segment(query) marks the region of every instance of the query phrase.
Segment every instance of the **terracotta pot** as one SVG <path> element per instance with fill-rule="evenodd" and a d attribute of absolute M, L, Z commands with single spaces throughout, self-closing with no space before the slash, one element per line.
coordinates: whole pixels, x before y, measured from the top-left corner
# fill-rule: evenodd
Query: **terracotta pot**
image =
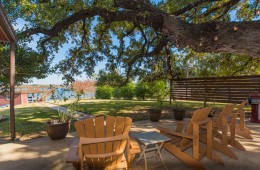
<path fill-rule="evenodd" d="M 160 120 L 161 116 L 162 110 L 158 109 L 150 109 L 148 110 L 150 119 L 152 122 L 158 122 Z"/>
<path fill-rule="evenodd" d="M 184 119 L 186 110 L 184 109 L 173 109 L 173 113 L 175 121 L 176 120 L 183 120 Z"/>
<path fill-rule="evenodd" d="M 47 122 L 46 125 L 46 130 L 49 137 L 53 140 L 59 140 L 64 139 L 69 131 L 70 127 L 70 122 L 61 123 L 53 124 L 49 123 L 51 122 Z"/>

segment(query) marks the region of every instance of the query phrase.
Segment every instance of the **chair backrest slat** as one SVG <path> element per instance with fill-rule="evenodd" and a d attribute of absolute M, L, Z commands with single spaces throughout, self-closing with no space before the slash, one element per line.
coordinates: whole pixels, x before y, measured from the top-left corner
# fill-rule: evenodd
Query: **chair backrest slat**
<path fill-rule="evenodd" d="M 87 129 L 86 127 L 87 138 L 95 138 L 96 136 L 95 130 L 95 126 L 94 122 L 95 123 L 93 118 L 91 118 L 89 119 L 86 120 L 86 125 Z M 89 147 L 90 151 L 90 154 L 97 154 L 97 145 L 95 144 L 91 144 L 88 146 L 86 147 Z M 94 159 L 93 158 L 91 165 L 92 163 L 93 167 L 98 167 L 98 160 Z"/>
<path fill-rule="evenodd" d="M 104 117 L 99 117 L 95 119 L 95 124 L 96 138 L 104 138 L 105 136 L 104 129 L 105 131 L 104 121 Z M 102 154 L 105 153 L 105 148 L 104 143 L 100 143 L 99 145 L 98 143 L 98 154 Z"/>
<path fill-rule="evenodd" d="M 225 117 L 230 115 L 234 109 L 235 105 L 233 104 L 229 104 L 225 106 L 219 115 L 219 116 L 216 121 L 216 125 L 222 125 L 222 117 Z"/>
<path fill-rule="evenodd" d="M 246 100 L 244 100 L 239 106 L 237 110 L 239 112 L 243 111 L 243 109 L 246 105 L 248 101 Z"/>
<path fill-rule="evenodd" d="M 120 116 L 119 116 L 117 117 L 116 118 L 115 134 L 116 135 L 121 135 L 123 133 L 125 124 L 125 118 Z M 122 146 L 123 146 L 124 145 L 125 147 L 124 143 L 122 143 L 122 145 L 121 144 L 122 141 L 115 141 L 113 144 L 113 151 L 120 150 L 121 146 Z M 113 157 L 112 160 L 112 165 L 114 165 L 118 163 L 117 160 L 120 160 L 120 158 L 122 155 L 118 155 L 119 157 Z"/>
<path fill-rule="evenodd" d="M 75 123 L 75 127 L 77 131 L 78 137 L 95 138 L 100 138 L 111 137 L 124 134 L 128 134 L 131 126 L 132 120 L 131 118 L 127 118 L 118 116 L 118 117 L 109 116 L 104 119 L 104 117 L 91 118 L 83 121 L 79 121 Z M 105 158 L 97 158 L 96 155 L 111 155 L 110 153 L 125 149 L 127 140 L 125 138 L 124 140 L 108 142 L 103 142 L 95 144 L 88 144 L 83 147 L 83 154 L 88 154 L 88 158 L 85 157 L 89 167 L 102 169 L 108 166 L 115 165 L 121 161 L 123 157 L 123 153 L 117 154 L 116 156 L 112 156 Z M 95 154 L 94 158 L 89 158 L 91 154 Z"/>
<path fill-rule="evenodd" d="M 207 108 L 198 109 L 195 111 L 194 112 L 190 122 L 186 131 L 186 134 L 192 134 L 193 132 L 193 126 L 192 122 L 197 122 L 202 121 L 206 119 L 207 119 L 207 118 L 209 114 L 212 109 L 212 107 L 205 107 Z M 184 146 L 190 143 L 191 141 L 191 140 L 184 138 L 183 138 L 181 142 L 181 146 Z"/>
<path fill-rule="evenodd" d="M 104 130 L 105 129 L 104 124 L 104 117 L 97 117 L 95 120 L 95 130 L 96 138 L 103 138 L 105 137 Z M 97 145 L 97 153 L 100 154 L 104 154 L 105 152 L 105 143 L 100 143 L 98 144 Z M 105 163 L 105 159 L 101 158 L 98 161 L 98 167 L 100 167 Z"/>
<path fill-rule="evenodd" d="M 110 116 L 108 117 L 106 117 L 106 137 L 110 137 L 114 136 L 115 120 L 115 118 Z M 113 142 L 107 142 L 106 145 L 106 153 L 112 152 L 113 150 Z"/>

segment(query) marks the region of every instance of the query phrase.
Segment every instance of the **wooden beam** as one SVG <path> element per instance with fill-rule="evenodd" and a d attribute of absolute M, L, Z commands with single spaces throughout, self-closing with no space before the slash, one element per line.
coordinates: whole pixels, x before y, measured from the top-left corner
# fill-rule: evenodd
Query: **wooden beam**
<path fill-rule="evenodd" d="M 14 102 L 15 98 L 14 99 L 15 95 L 15 43 L 11 43 L 10 46 L 10 122 L 11 136 L 11 140 L 15 140 L 16 136 L 15 121 L 15 108 L 14 110 L 15 100 Z"/>
<path fill-rule="evenodd" d="M 7 15 L 5 11 L 4 11 L 2 6 L 0 2 L 0 26 L 2 29 L 6 37 L 7 39 L 8 37 L 8 42 L 16 42 L 15 32 L 12 26 L 10 21 L 9 20 Z M 7 42 L 4 40 L 2 40 L 2 42 Z M 0 40 L 1 42 L 1 38 Z"/>

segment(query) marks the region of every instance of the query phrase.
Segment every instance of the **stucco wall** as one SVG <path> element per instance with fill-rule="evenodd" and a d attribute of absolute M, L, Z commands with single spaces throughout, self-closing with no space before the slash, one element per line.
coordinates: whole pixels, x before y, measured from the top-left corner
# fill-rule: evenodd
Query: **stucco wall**
<path fill-rule="evenodd" d="M 27 104 L 28 102 L 28 94 L 21 94 L 21 104 Z"/>

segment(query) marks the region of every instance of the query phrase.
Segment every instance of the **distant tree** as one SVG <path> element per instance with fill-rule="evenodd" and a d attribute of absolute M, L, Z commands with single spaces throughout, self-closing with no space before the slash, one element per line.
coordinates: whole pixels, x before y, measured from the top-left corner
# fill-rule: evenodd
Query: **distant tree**
<path fill-rule="evenodd" d="M 44 56 L 28 47 L 24 44 L 17 44 L 16 47 L 16 54 L 15 61 L 16 67 L 15 74 L 16 82 L 15 80 L 16 85 L 18 85 L 22 83 L 29 83 L 31 79 L 32 78 L 36 78 L 41 79 L 45 78 L 48 74 L 52 72 L 50 68 L 50 62 Z M 5 91 L 8 90 L 9 86 L 9 73 L 10 69 L 9 60 L 10 50 L 8 45 L 4 45 L 0 43 L 0 86 L 1 88 L 0 93 Z"/>
<path fill-rule="evenodd" d="M 114 71 L 107 72 L 103 70 L 100 70 L 98 75 L 97 78 L 97 86 L 102 86 L 106 85 L 114 87 L 118 87 L 122 85 L 125 81 L 126 78 L 124 76 L 120 75 L 118 71 L 114 70 Z"/>
<path fill-rule="evenodd" d="M 76 80 L 72 85 L 72 87 L 73 91 L 77 93 L 78 94 L 94 93 L 96 90 L 96 85 L 95 87 L 96 82 L 92 80 Z"/>
<path fill-rule="evenodd" d="M 153 94 L 153 98 L 157 100 L 159 102 L 164 100 L 167 96 L 168 94 L 169 96 L 169 91 L 164 81 L 160 80 L 153 82 L 153 83 L 151 87 L 152 92 Z"/>
<path fill-rule="evenodd" d="M 113 88 L 110 86 L 104 85 L 106 86 L 98 86 L 96 90 L 96 98 L 99 99 L 111 99 L 113 94 Z"/>
<path fill-rule="evenodd" d="M 135 95 L 135 86 L 132 82 L 130 83 L 129 83 L 121 87 L 120 88 L 120 93 L 123 98 L 129 100 L 133 99 Z"/>
<path fill-rule="evenodd" d="M 118 99 L 122 98 L 121 87 L 115 87 L 113 93 L 113 98 Z"/>
<path fill-rule="evenodd" d="M 152 97 L 152 93 L 151 86 L 150 84 L 146 82 L 141 81 L 137 83 L 136 86 L 136 90 L 135 88 L 136 92 L 136 97 L 139 99 L 145 100 L 146 98 L 150 98 Z"/>

